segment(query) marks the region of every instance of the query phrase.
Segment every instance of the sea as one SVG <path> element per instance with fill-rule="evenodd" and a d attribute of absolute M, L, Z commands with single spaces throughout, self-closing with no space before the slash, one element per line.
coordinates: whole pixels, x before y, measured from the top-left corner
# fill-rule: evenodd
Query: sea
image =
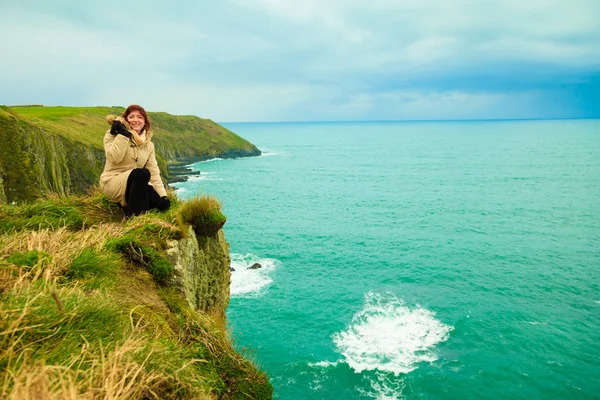
<path fill-rule="evenodd" d="M 255 144 L 263 153 L 259 158 L 215 159 L 190 165 L 201 174 L 174 185 L 180 198 L 210 195 L 221 201 L 227 221 L 223 229 L 231 248 L 232 272 L 228 323 L 236 346 L 268 373 L 276 399 L 600 399 L 600 120 L 528 120 L 518 121 L 227 123 L 222 125 Z M 262 268 L 247 269 L 257 262 Z"/>

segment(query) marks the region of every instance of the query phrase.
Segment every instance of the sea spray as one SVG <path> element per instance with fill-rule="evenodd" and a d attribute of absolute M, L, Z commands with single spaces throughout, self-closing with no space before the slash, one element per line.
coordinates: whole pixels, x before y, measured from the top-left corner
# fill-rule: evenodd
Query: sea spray
<path fill-rule="evenodd" d="M 403 301 L 391 293 L 381 294 L 370 292 L 365 296 L 365 303 L 362 309 L 356 313 L 347 329 L 333 335 L 334 342 L 339 352 L 344 356 L 346 361 L 355 372 L 359 373 L 366 370 L 375 370 L 393 373 L 397 375 L 401 373 L 408 373 L 416 369 L 419 362 L 431 362 L 437 359 L 434 349 L 435 345 L 448 339 L 449 333 L 454 327 L 444 324 L 436 319 L 433 312 L 418 306 L 411 308 L 405 305 Z"/>
<path fill-rule="evenodd" d="M 270 258 L 261 258 L 252 254 L 248 253 L 244 255 L 238 254 L 231 254 L 231 266 L 233 270 L 231 274 L 231 281 L 230 290 L 231 296 L 235 297 L 251 295 L 260 295 L 263 289 L 270 285 L 273 281 L 270 275 L 280 264 L 278 260 Z M 250 269 L 248 268 L 257 263 L 262 267 L 258 269 Z"/>
<path fill-rule="evenodd" d="M 357 387 L 357 392 L 361 394 L 362 396 L 379 400 L 399 400 L 403 398 L 402 393 L 406 386 L 404 380 L 396 377 L 390 373 L 376 371 L 373 376 L 366 376 L 365 378 L 370 386 L 370 390 L 366 390 L 360 387 Z"/>

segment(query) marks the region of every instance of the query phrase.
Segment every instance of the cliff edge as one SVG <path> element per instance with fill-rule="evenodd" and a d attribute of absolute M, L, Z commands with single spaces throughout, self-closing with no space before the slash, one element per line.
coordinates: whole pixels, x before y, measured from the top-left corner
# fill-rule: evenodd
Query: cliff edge
<path fill-rule="evenodd" d="M 150 399 L 271 399 L 272 388 L 266 375 L 244 356 L 235 351 L 226 330 L 225 311 L 229 301 L 229 248 L 222 230 L 224 219 L 215 200 L 206 198 L 183 202 L 172 196 L 172 209 L 165 213 L 152 212 L 123 221 L 120 210 L 97 191 L 85 196 L 62 196 L 21 205 L 0 205 L 0 399 L 64 399 L 109 398 Z"/>

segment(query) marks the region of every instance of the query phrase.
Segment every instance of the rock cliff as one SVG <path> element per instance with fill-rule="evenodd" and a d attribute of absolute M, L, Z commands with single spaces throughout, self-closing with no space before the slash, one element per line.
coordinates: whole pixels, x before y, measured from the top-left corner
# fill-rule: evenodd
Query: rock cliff
<path fill-rule="evenodd" d="M 2 177 L 2 173 L 0 171 L 0 205 L 6 203 L 6 197 L 4 189 L 3 181 Z"/>
<path fill-rule="evenodd" d="M 105 161 L 102 140 L 108 127 L 104 119 L 107 114 L 121 114 L 125 109 L 118 107 L 12 107 L 0 106 L 0 187 L 0 200 L 21 202 L 45 197 L 50 193 L 56 193 L 60 195 L 84 193 L 86 189 L 98 183 Z M 254 156 L 262 154 L 255 146 L 232 132 L 210 120 L 191 116 L 175 116 L 165 113 L 149 113 L 155 134 L 153 140 L 156 146 L 157 159 L 163 178 L 170 179 L 167 165 L 171 163 L 192 162 L 216 157 L 227 158 Z"/>
<path fill-rule="evenodd" d="M 224 320 L 225 316 L 225 311 L 229 303 L 230 264 L 229 247 L 222 230 L 211 236 L 197 236 L 190 225 L 184 238 L 167 242 L 168 247 L 166 251 L 167 258 L 174 267 L 173 285 L 179 289 L 185 296 L 190 306 L 195 309 Z"/>

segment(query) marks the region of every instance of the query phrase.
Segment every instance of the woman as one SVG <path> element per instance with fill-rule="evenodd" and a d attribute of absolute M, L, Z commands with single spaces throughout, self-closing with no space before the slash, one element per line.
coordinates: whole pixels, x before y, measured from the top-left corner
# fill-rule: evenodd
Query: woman
<path fill-rule="evenodd" d="M 126 216 L 137 215 L 151 209 L 167 210 L 170 206 L 166 191 L 160 176 L 160 172 L 155 157 L 154 145 L 151 141 L 152 134 L 150 121 L 144 108 L 138 105 L 130 105 L 121 117 L 108 116 L 107 120 L 111 125 L 111 129 L 104 135 L 104 147 L 106 155 L 106 162 L 104 170 L 100 178 L 100 187 L 104 194 L 110 199 L 120 204 Z M 132 130 L 127 130 L 126 123 L 130 126 Z"/>

